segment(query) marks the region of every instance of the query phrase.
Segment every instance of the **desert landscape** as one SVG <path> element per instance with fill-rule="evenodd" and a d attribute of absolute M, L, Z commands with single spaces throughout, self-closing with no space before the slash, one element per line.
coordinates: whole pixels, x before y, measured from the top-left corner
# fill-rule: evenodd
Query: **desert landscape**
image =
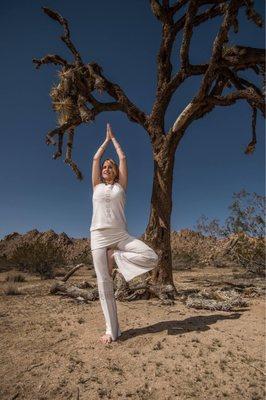
<path fill-rule="evenodd" d="M 56 295 L 50 292 L 52 286 L 67 272 L 57 268 L 54 278 L 43 279 L 35 274 L 19 271 L 16 267 L 8 268 L 2 266 L 0 276 L 1 300 L 1 373 L 0 398 L 4 400 L 19 399 L 57 400 L 70 399 L 200 399 L 234 399 L 261 400 L 265 398 L 265 282 L 263 277 L 257 276 L 246 278 L 242 268 L 235 265 L 220 266 L 214 265 L 197 267 L 185 266 L 173 272 L 178 295 L 170 305 L 154 297 L 132 301 L 117 301 L 118 312 L 122 335 L 117 341 L 106 346 L 97 340 L 104 331 L 104 320 L 99 301 L 86 301 L 82 297 L 72 298 L 64 294 Z M 97 286 L 93 268 L 88 265 L 76 272 L 66 283 L 71 286 L 88 282 L 93 286 Z M 23 241 L 23 235 L 12 235 L 0 242 L 2 253 L 15 248 L 15 240 Z M 234 296 L 234 302 L 226 302 L 226 293 Z M 209 309 L 204 309 L 204 299 L 209 301 Z M 195 296 L 200 294 L 202 301 L 197 303 Z M 28 237 L 41 234 L 30 231 Z M 24 277 L 15 282 L 18 275 Z M 43 236 L 52 236 L 46 232 Z"/>
<path fill-rule="evenodd" d="M 76 1 L 51 1 L 1 2 L 1 26 L 4 43 L 1 50 L 2 60 L 1 152 L 0 263 L 0 400 L 266 400 L 265 283 L 265 219 L 266 211 L 265 180 L 265 12 L 262 0 L 224 0 Z M 113 294 L 116 300 L 121 336 L 109 344 L 99 341 L 111 340 L 104 321 L 116 322 Z M 119 266 L 111 271 L 114 287 L 103 269 L 104 252 L 106 246 L 108 271 L 114 255 Z M 128 282 L 122 277 L 126 267 L 136 271 L 147 271 Z M 124 238 L 125 230 L 151 247 Z M 121 252 L 111 254 L 116 245 Z M 118 326 L 111 335 L 115 339 Z"/>

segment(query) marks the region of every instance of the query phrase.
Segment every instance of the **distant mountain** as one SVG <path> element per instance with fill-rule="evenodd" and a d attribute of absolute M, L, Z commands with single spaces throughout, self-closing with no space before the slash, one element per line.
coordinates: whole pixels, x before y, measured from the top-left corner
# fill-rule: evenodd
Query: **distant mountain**
<path fill-rule="evenodd" d="M 5 266 L 5 264 L 8 264 L 8 260 L 13 254 L 17 247 L 25 243 L 32 243 L 37 240 L 48 243 L 51 242 L 59 246 L 63 251 L 65 255 L 68 262 L 70 263 L 77 258 L 82 258 L 82 256 L 90 259 L 90 240 L 87 238 L 83 238 L 79 239 L 71 238 L 64 232 L 58 234 L 51 229 L 45 232 L 40 232 L 36 229 L 34 229 L 29 231 L 25 234 L 19 234 L 18 232 L 14 232 L 5 236 L 0 242 L 0 266 Z"/>
<path fill-rule="evenodd" d="M 225 256 L 228 245 L 234 239 L 234 235 L 228 238 L 223 239 L 219 239 L 209 236 L 205 236 L 198 232 L 188 229 L 181 229 L 179 232 L 171 231 L 171 241 L 173 269 L 181 269 L 193 267 L 202 267 L 207 265 L 224 266 L 228 265 L 228 258 Z M 92 260 L 90 244 L 90 239 L 86 238 L 77 239 L 70 237 L 64 232 L 58 234 L 51 229 L 45 232 L 40 232 L 36 229 L 32 229 L 25 234 L 19 234 L 18 232 L 14 232 L 7 235 L 0 241 L 0 267 L 4 268 L 11 266 L 8 261 L 19 245 L 26 243 L 31 243 L 38 240 L 49 244 L 50 242 L 60 247 L 63 251 L 68 264 L 73 264 L 83 262 L 92 265 Z M 144 241 L 144 233 L 137 238 Z"/>

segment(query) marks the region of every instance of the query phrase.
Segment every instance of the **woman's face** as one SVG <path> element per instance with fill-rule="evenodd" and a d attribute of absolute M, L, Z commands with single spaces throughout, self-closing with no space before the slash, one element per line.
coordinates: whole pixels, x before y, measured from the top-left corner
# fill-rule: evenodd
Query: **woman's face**
<path fill-rule="evenodd" d="M 114 180 L 116 176 L 116 172 L 115 169 L 111 163 L 107 161 L 106 163 L 105 161 L 102 170 L 102 175 L 103 179 L 108 181 L 112 181 Z"/>

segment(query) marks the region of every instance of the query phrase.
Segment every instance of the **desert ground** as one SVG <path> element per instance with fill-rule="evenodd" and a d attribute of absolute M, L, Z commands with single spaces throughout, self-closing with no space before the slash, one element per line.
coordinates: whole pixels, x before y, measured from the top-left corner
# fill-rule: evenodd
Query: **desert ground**
<path fill-rule="evenodd" d="M 17 271 L 0 273 L 1 306 L 0 311 L 1 332 L 0 399 L 54 400 L 77 399 L 83 400 L 104 399 L 154 399 L 158 400 L 185 399 L 198 399 L 261 400 L 265 398 L 265 298 L 263 294 L 246 297 L 249 306 L 227 311 L 217 311 L 189 308 L 181 298 L 171 305 L 164 305 L 156 298 L 127 302 L 116 301 L 122 335 L 118 341 L 105 345 L 97 341 L 104 332 L 104 320 L 99 301 L 85 303 L 68 297 L 50 294 L 49 290 L 54 280 L 44 280 L 29 274 L 24 274 L 27 281 L 15 283 L 22 294 L 18 295 L 5 295 L 8 284 L 6 276 Z M 237 275 L 238 271 L 227 268 L 219 269 L 210 268 L 175 271 L 174 276 L 177 291 L 206 286 L 208 281 L 226 279 Z M 95 282 L 95 276 L 91 270 L 81 270 L 71 278 L 71 283 L 83 281 Z"/>

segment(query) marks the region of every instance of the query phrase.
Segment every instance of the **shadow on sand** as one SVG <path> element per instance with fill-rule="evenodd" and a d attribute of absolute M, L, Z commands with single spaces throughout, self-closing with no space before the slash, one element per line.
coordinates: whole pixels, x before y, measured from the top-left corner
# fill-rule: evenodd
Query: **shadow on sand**
<path fill-rule="evenodd" d="M 165 331 L 167 331 L 167 335 L 178 335 L 183 334 L 189 332 L 198 331 L 206 331 L 210 329 L 210 325 L 215 324 L 218 320 L 233 319 L 239 319 L 242 313 L 236 312 L 228 315 L 220 314 L 205 316 L 195 316 L 187 318 L 183 320 L 172 320 L 159 322 L 149 326 L 145 327 L 131 329 L 123 331 L 121 336 L 119 337 L 117 341 L 121 342 L 137 336 Z M 244 310 L 247 311 L 247 309 Z"/>

